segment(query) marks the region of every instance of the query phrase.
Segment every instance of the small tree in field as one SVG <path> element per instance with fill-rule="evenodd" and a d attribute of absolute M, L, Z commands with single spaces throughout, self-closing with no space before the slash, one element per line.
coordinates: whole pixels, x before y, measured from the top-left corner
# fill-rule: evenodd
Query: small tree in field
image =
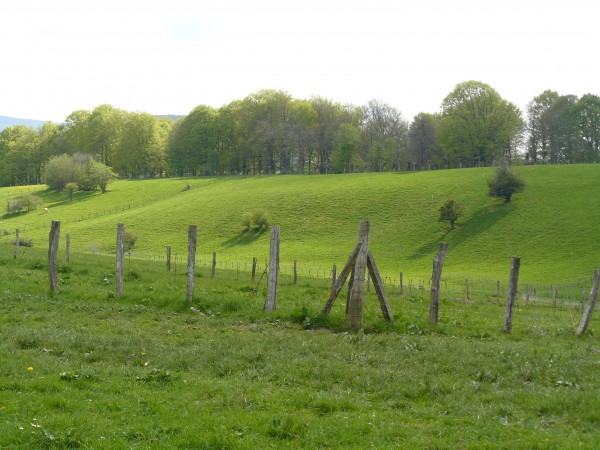
<path fill-rule="evenodd" d="M 513 194 L 515 193 L 522 192 L 526 185 L 525 181 L 519 176 L 513 173 L 507 166 L 503 165 L 497 169 L 494 177 L 488 181 L 488 189 L 489 187 L 488 196 L 504 198 L 505 203 L 509 203 Z"/>
<path fill-rule="evenodd" d="M 73 182 L 69 182 L 65 184 L 64 189 L 63 189 L 65 193 L 67 193 L 69 197 L 69 201 L 72 201 L 73 195 L 73 194 L 79 190 L 77 183 Z"/>
<path fill-rule="evenodd" d="M 440 213 L 438 221 L 446 221 L 450 222 L 451 229 L 455 229 L 455 224 L 459 217 L 463 215 L 464 207 L 457 202 L 453 199 L 448 199 L 439 209 Z"/>

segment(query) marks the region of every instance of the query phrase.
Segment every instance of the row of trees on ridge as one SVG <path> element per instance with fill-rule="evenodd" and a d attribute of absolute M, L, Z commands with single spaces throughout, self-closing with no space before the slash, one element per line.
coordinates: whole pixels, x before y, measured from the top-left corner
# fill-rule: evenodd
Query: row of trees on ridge
<path fill-rule="evenodd" d="M 0 132 L 0 186 L 42 183 L 43 168 L 49 159 L 61 155 L 84 154 L 113 169 L 120 177 L 129 178 L 216 174 L 335 173 L 365 171 L 394 171 L 490 165 L 499 160 L 518 158 L 527 163 L 567 163 L 600 161 L 600 97 L 588 93 L 580 98 L 547 90 L 535 97 L 528 105 L 525 119 L 519 108 L 504 99 L 489 85 L 475 81 L 467 81 L 456 86 L 441 103 L 441 110 L 438 114 L 420 113 L 409 123 L 397 109 L 379 100 L 373 100 L 362 106 L 343 104 L 318 96 L 307 99 L 294 99 L 285 91 L 263 90 L 218 108 L 201 105 L 182 118 L 157 117 L 146 113 L 132 113 L 103 104 L 90 111 L 75 111 L 61 124 L 47 122 L 38 130 L 22 126 L 9 127 Z"/>

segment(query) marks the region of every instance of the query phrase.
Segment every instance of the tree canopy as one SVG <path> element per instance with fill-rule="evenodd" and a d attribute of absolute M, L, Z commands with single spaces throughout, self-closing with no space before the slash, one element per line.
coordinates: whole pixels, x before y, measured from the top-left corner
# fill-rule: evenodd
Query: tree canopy
<path fill-rule="evenodd" d="M 420 170 L 491 165 L 500 160 L 522 161 L 530 164 L 600 162 L 600 97 L 589 93 L 579 98 L 548 90 L 535 97 L 527 106 L 527 121 L 522 120 L 521 111 L 487 84 L 477 81 L 467 81 L 457 85 L 442 101 L 439 113 L 419 113 L 410 122 L 405 119 L 400 110 L 376 98 L 361 105 L 344 104 L 319 96 L 298 100 L 285 91 L 264 89 L 218 108 L 200 104 L 182 118 L 159 117 L 141 112 L 130 112 L 105 104 L 90 110 L 72 111 L 61 125 L 47 122 L 39 131 L 22 125 L 5 128 L 0 133 L 0 186 L 41 183 L 43 166 L 51 159 L 60 155 L 83 154 L 111 169 L 122 178 L 242 174 L 301 174 Z"/>

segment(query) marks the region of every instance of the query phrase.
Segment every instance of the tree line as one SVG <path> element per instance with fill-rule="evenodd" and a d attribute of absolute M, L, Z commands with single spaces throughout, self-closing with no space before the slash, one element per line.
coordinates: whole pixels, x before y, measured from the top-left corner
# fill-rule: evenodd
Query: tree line
<path fill-rule="evenodd" d="M 313 173 L 332 173 L 416 170 L 490 165 L 499 160 L 521 160 L 529 164 L 596 162 L 600 161 L 600 97 L 589 93 L 580 98 L 547 90 L 537 96 L 527 105 L 526 118 L 518 107 L 502 98 L 493 88 L 483 82 L 469 81 L 459 84 L 443 99 L 439 114 L 419 113 L 408 123 L 399 110 L 380 100 L 372 100 L 361 106 L 340 103 L 318 96 L 307 99 L 295 99 L 285 91 L 262 90 L 218 108 L 200 105 L 187 115 L 176 119 L 122 110 L 109 105 L 100 105 L 91 111 L 79 110 L 70 114 L 62 124 L 47 122 L 38 130 L 21 125 L 6 128 L 0 134 L 0 186 L 41 183 L 45 164 L 54 156 L 84 154 L 111 168 L 122 178 L 240 174 Z"/>

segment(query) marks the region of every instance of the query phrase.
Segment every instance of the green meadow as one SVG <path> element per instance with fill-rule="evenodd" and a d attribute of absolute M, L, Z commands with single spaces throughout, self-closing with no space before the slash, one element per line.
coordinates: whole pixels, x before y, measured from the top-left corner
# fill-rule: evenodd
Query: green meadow
<path fill-rule="evenodd" d="M 39 210 L 2 217 L 0 228 L 0 282 L 0 448 L 85 449 L 160 448 L 205 449 L 308 448 L 312 449 L 417 448 L 547 449 L 596 448 L 600 438 L 599 318 L 595 315 L 585 336 L 574 336 L 581 315 L 580 286 L 589 294 L 589 279 L 599 264 L 600 166 L 520 167 L 529 186 L 508 205 L 486 196 L 486 180 L 493 174 L 489 168 L 416 173 L 118 181 L 105 193 L 77 193 L 70 203 L 65 194 L 35 190 L 45 202 Z M 303 274 L 295 285 L 287 268 L 293 263 L 327 273 L 333 263 L 340 269 L 356 242 L 358 222 L 371 220 L 370 248 L 384 277 L 428 278 L 439 241 L 450 242 L 442 282 L 465 278 L 507 281 L 511 255 L 522 257 L 520 286 L 511 335 L 502 332 L 505 295 L 473 295 L 471 299 L 442 290 L 439 325 L 428 324 L 429 291 L 387 285 L 394 321 L 384 321 L 374 292 L 365 291 L 365 328 L 355 335 L 346 332 L 344 291 L 328 316 L 321 315 L 332 282 L 325 274 L 316 277 Z M 269 230 L 243 230 L 242 214 L 261 208 L 270 214 L 271 224 L 281 226 L 281 273 L 276 311 L 263 313 L 267 278 L 259 272 L 253 281 L 241 262 L 268 258 Z M 209 259 L 213 251 L 230 266 L 220 266 L 213 279 L 208 266 L 199 264 L 192 306 L 186 302 L 186 276 L 183 262 L 169 273 L 159 258 L 168 244 L 185 261 L 188 224 L 198 224 L 199 258 Z M 118 222 L 139 238 L 125 265 L 124 296 L 114 296 L 114 244 Z M 48 292 L 47 245 L 50 220 L 61 220 L 58 293 Z M 575 296 L 560 294 L 555 306 L 546 298 L 525 298 L 523 283 L 578 285 Z M 466 207 L 456 231 L 437 221 L 438 207 L 448 198 L 454 198 Z M 34 242 L 13 259 L 13 229 Z M 21 195 L 21 188 L 0 189 L 1 201 Z M 64 262 L 64 234 L 71 235 L 71 262 Z"/>
<path fill-rule="evenodd" d="M 359 222 L 364 219 L 371 220 L 370 248 L 383 275 L 398 283 L 399 274 L 427 280 L 431 273 L 431 262 L 442 240 L 450 243 L 444 271 L 447 277 L 498 280 L 507 280 L 511 256 L 521 256 L 521 281 L 531 284 L 571 285 L 589 279 L 598 265 L 600 218 L 600 165 L 565 165 L 516 168 L 528 182 L 525 192 L 515 195 L 509 204 L 487 196 L 486 181 L 493 175 L 493 169 L 471 169 L 407 173 L 360 174 L 317 176 L 279 176 L 119 181 L 110 185 L 107 194 L 78 192 L 70 203 L 65 193 L 37 191 L 49 213 L 40 209 L 19 215 L 3 215 L 0 230 L 11 233 L 18 227 L 22 236 L 32 240 L 35 246 L 46 247 L 50 220 L 60 220 L 62 236 L 69 232 L 73 251 L 85 253 L 110 253 L 114 251 L 117 223 L 124 223 L 128 232 L 138 237 L 132 257 L 164 257 L 166 245 L 180 256 L 187 252 L 187 225 L 198 225 L 198 258 L 206 261 L 217 251 L 219 261 L 247 267 L 255 256 L 262 264 L 268 256 L 269 230 L 245 230 L 241 223 L 244 213 L 262 209 L 268 212 L 272 224 L 281 227 L 281 269 L 288 272 L 294 261 L 306 273 L 329 273 L 333 264 L 342 265 L 355 244 Z M 456 230 L 450 231 L 448 224 L 438 222 L 438 209 L 450 197 L 465 206 L 465 215 L 460 219 Z M 0 199 L 10 199 L 16 188 L 0 189 Z M 15 235 L 2 238 L 7 243 Z"/>

